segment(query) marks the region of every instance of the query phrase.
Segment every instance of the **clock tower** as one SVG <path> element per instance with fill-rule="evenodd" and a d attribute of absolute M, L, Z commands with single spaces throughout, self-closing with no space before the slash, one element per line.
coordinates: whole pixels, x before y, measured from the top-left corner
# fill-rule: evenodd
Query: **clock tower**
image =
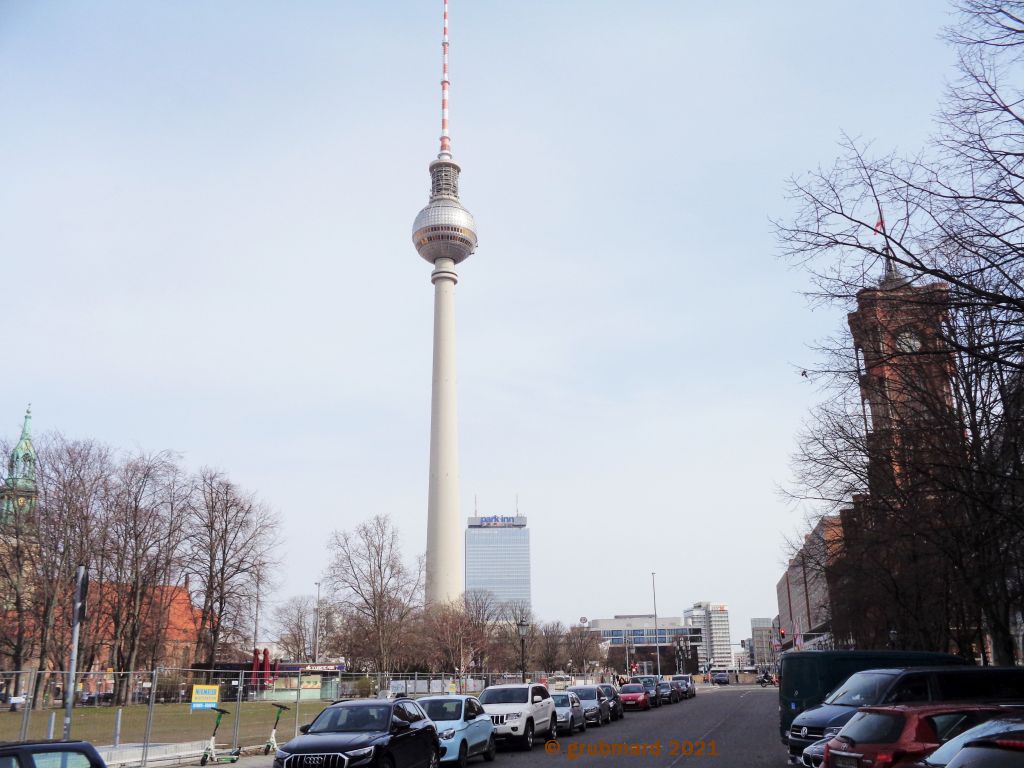
<path fill-rule="evenodd" d="M 17 514 L 30 513 L 34 508 L 38 493 L 36 479 L 37 458 L 31 438 L 31 407 L 26 410 L 20 438 L 9 458 L 7 478 L 0 490 L 0 522 L 7 522 Z"/>
<path fill-rule="evenodd" d="M 932 465 L 945 427 L 955 423 L 951 389 L 952 359 L 944 339 L 943 326 L 948 314 L 949 290 L 944 283 L 914 285 L 897 271 L 891 260 L 886 259 L 885 275 L 877 286 L 863 289 L 857 293 L 857 310 L 847 315 L 854 342 L 867 436 L 869 493 L 885 496 L 910 484 L 918 486 L 922 478 L 916 477 L 914 469 Z"/>

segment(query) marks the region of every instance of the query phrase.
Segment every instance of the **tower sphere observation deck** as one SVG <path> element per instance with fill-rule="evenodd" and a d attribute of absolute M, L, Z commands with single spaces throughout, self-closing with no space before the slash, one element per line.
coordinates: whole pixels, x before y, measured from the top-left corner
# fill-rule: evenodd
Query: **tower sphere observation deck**
<path fill-rule="evenodd" d="M 458 183 L 460 167 L 447 153 L 443 152 L 430 164 L 431 184 L 431 194 L 429 204 L 418 213 L 413 225 L 413 242 L 420 256 L 432 264 L 442 258 L 451 258 L 457 265 L 474 252 L 477 245 L 475 221 L 472 215 L 460 202 L 458 196 Z"/>

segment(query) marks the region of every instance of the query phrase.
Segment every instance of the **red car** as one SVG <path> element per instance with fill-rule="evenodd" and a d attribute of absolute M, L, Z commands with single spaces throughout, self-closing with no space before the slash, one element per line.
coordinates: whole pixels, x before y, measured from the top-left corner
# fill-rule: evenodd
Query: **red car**
<path fill-rule="evenodd" d="M 649 694 L 644 685 L 635 683 L 630 683 L 622 686 L 619 690 L 619 695 L 624 708 L 635 709 L 650 710 L 652 705 Z"/>
<path fill-rule="evenodd" d="M 933 751 L 942 743 L 966 730 L 1007 710 L 997 706 L 974 703 L 946 703 L 862 707 L 832 740 L 825 745 L 823 768 L 889 768 L 910 763 Z"/>

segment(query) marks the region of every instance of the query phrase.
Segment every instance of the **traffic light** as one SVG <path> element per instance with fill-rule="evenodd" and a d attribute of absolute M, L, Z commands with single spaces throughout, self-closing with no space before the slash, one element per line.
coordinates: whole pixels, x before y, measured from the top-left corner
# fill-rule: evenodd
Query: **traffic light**
<path fill-rule="evenodd" d="M 780 628 L 779 632 L 780 636 L 780 638 L 784 640 L 786 637 L 786 631 L 784 628 Z"/>

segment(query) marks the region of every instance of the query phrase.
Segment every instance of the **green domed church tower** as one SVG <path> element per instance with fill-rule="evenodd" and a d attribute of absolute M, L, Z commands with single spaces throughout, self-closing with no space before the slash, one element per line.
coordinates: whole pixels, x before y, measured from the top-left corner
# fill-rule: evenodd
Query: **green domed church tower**
<path fill-rule="evenodd" d="M 31 407 L 26 412 L 20 438 L 9 458 L 7 478 L 0 490 L 0 521 L 5 522 L 11 519 L 16 512 L 23 514 L 32 512 L 37 496 L 36 471 L 37 458 L 31 439 Z"/>

